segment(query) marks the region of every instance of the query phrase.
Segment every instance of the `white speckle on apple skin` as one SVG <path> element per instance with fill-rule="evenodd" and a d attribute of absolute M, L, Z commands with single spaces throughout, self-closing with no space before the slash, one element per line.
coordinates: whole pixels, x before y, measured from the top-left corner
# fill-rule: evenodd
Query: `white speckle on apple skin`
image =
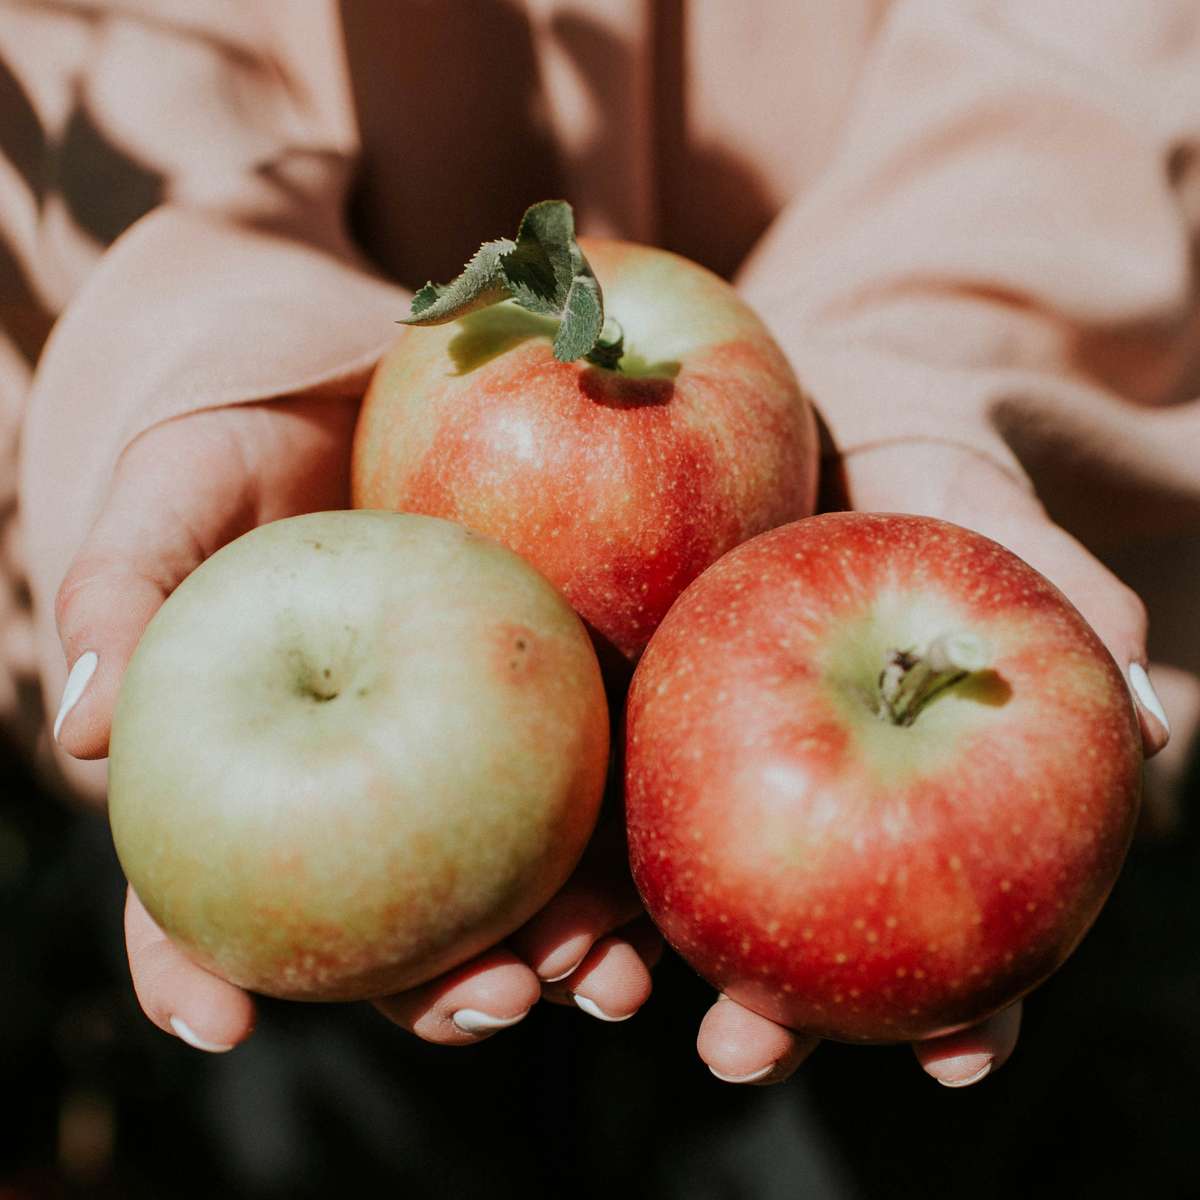
<path fill-rule="evenodd" d="M 1055 969 L 1093 918 L 1120 865 L 1136 813 L 1140 749 L 1119 673 L 1082 619 L 1024 565 L 984 538 L 920 519 L 833 513 L 766 534 L 726 556 L 681 597 L 651 642 L 637 671 L 628 706 L 627 800 L 633 873 L 650 911 L 701 974 L 745 1004 L 777 1020 L 850 1041 L 925 1037 L 985 1017 Z M 918 578 L 907 630 L 968 622 L 986 636 L 1001 686 L 937 700 L 908 728 L 890 728 L 824 682 L 837 667 L 822 639 L 844 619 L 839 647 L 886 651 L 903 640 L 887 632 L 880 613 L 903 614 L 907 578 Z M 819 1017 L 838 953 L 862 993 L 855 1021 Z M 864 529 L 858 572 L 848 579 L 845 553 L 837 555 L 836 579 L 825 580 L 822 556 L 851 545 Z M 790 751 L 798 785 L 789 798 L 772 793 Z M 753 948 L 731 947 L 713 912 L 722 911 Z M 639 840 L 652 818 L 659 853 L 643 857 Z M 807 950 L 803 957 L 781 953 L 789 926 Z M 1063 743 L 1094 747 L 1096 754 L 1061 755 Z M 688 888 L 670 887 L 676 873 L 690 875 Z M 864 654 L 862 676 L 878 671 Z"/>

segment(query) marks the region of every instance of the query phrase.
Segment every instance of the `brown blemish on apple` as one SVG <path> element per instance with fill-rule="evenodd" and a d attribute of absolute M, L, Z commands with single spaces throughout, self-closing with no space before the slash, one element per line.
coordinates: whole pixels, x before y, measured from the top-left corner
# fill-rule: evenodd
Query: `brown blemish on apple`
<path fill-rule="evenodd" d="M 533 677 L 539 670 L 544 656 L 540 643 L 533 631 L 527 627 L 519 624 L 505 623 L 495 628 L 492 635 L 492 643 L 494 647 L 494 659 L 500 674 L 512 679 Z"/>

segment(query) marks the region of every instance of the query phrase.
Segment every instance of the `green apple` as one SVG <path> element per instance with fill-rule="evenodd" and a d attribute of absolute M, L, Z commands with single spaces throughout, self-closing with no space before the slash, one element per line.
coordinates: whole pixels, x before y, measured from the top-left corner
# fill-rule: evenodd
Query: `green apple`
<path fill-rule="evenodd" d="M 550 584 L 514 553 L 449 521 L 408 514 L 358 511 L 309 514 L 264 525 L 227 545 L 192 573 L 167 600 L 146 631 L 123 679 L 110 745 L 109 804 L 114 843 L 129 881 L 154 919 L 197 963 L 238 985 L 279 998 L 359 1000 L 411 987 L 446 971 L 506 936 L 542 907 L 569 877 L 593 829 L 605 783 L 609 736 L 607 709 L 596 655 L 580 620 Z"/>

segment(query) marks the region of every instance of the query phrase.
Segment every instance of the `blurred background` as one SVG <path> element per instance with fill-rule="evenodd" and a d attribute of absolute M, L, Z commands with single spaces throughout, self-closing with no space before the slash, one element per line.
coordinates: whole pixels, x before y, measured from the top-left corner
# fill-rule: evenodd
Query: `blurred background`
<path fill-rule="evenodd" d="M 560 1006 L 540 1005 L 522 1025 L 467 1050 L 430 1047 L 390 1026 L 368 1006 L 263 1005 L 259 1029 L 246 1045 L 225 1056 L 206 1056 L 161 1033 L 139 1014 L 129 985 L 121 938 L 122 881 L 102 814 L 74 812 L 39 789 L 7 746 L 0 767 L 0 1087 L 10 1116 L 0 1125 L 0 1199 L 233 1197 L 246 1200 L 368 1195 L 383 1187 L 410 1198 L 498 1199 L 547 1195 L 702 1200 L 888 1197 L 1194 1197 L 1200 1194 L 1200 854 L 1199 775 L 1192 765 L 1188 803 L 1174 832 L 1141 836 L 1108 905 L 1075 957 L 1027 1002 L 1023 1037 L 1010 1064 L 978 1087 L 950 1092 L 920 1073 L 908 1048 L 822 1045 L 792 1081 L 771 1089 L 740 1088 L 715 1081 L 694 1053 L 694 1037 L 710 993 L 679 961 L 668 956 L 656 973 L 656 994 L 642 1012 L 623 1025 L 606 1025 Z"/>

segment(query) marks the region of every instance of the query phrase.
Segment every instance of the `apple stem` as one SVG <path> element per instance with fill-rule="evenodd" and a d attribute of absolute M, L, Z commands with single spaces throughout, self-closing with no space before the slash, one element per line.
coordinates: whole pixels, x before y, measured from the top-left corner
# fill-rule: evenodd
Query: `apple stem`
<path fill-rule="evenodd" d="M 624 332 L 618 321 L 610 316 L 606 316 L 600 336 L 592 350 L 584 356 L 588 362 L 606 369 L 619 370 L 619 363 L 624 354 Z"/>
<path fill-rule="evenodd" d="M 922 709 L 936 696 L 974 672 L 986 669 L 990 659 L 989 649 L 983 639 L 966 631 L 939 635 L 922 650 L 892 650 L 879 677 L 880 716 L 896 725 L 907 726 L 913 724 Z"/>

